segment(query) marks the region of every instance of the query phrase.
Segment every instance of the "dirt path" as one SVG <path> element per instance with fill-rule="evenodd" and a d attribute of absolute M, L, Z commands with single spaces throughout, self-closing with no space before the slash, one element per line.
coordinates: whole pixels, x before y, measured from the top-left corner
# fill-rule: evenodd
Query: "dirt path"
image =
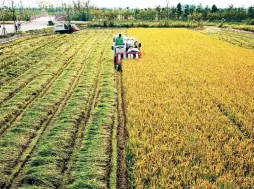
<path fill-rule="evenodd" d="M 126 165 L 126 155 L 125 151 L 127 138 L 128 138 L 128 134 L 126 128 L 126 115 L 125 111 L 124 94 L 123 86 L 122 81 L 122 74 L 118 72 L 116 77 L 117 79 L 118 101 L 117 99 L 118 119 L 117 139 L 118 149 L 118 168 L 117 179 L 118 177 L 117 184 L 117 188 L 123 189 L 128 188 L 127 168 Z"/>

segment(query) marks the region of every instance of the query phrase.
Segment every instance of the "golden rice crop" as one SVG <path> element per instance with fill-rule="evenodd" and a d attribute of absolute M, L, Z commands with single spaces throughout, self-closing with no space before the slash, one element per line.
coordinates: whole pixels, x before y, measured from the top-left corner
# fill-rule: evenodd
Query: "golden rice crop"
<path fill-rule="evenodd" d="M 142 44 L 142 60 L 126 60 L 123 64 L 123 80 L 127 110 L 127 127 L 129 134 L 127 157 L 130 179 L 132 179 L 131 185 L 142 188 L 251 188 L 254 184 L 253 130 L 254 118 L 254 51 L 238 47 L 209 37 L 197 32 L 185 29 L 130 29 L 128 35 L 137 37 Z"/>

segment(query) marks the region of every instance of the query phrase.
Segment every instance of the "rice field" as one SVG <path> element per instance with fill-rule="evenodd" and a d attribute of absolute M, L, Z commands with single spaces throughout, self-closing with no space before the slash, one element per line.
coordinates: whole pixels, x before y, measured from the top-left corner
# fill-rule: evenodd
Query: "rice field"
<path fill-rule="evenodd" d="M 134 62 L 130 60 L 125 61 L 123 67 L 123 83 L 124 87 L 127 117 L 127 129 L 129 133 L 129 138 L 127 146 L 127 161 L 131 188 L 251 188 L 254 184 L 253 128 L 254 124 L 254 79 L 254 54 L 253 50 L 244 49 L 199 33 L 185 29 L 129 29 L 128 35 L 137 37 L 143 43 L 142 60 Z"/>
<path fill-rule="evenodd" d="M 88 29 L 69 35 L 53 35 L 25 37 L 0 46 L 0 188 L 44 189 L 49 188 L 76 189 L 91 188 L 98 189 L 135 188 L 139 189 L 148 188 L 251 188 L 254 184 L 253 128 L 254 120 L 254 55 L 253 50 L 223 41 L 225 39 L 206 35 L 199 32 L 186 29 L 139 29 Z M 142 58 L 138 60 L 123 60 L 123 73 L 115 71 L 111 47 L 113 35 L 119 33 L 137 38 L 142 44 Z"/>

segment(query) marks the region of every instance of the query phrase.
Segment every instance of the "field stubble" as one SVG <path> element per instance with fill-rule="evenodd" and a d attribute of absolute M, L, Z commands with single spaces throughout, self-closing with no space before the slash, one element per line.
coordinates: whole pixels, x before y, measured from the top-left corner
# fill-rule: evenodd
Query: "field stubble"
<path fill-rule="evenodd" d="M 75 188 L 118 188 L 117 180 L 118 168 L 118 157 L 112 154 L 118 154 L 118 140 L 112 140 L 113 133 L 117 133 L 118 127 L 114 122 L 117 118 L 117 83 L 112 61 L 112 52 L 108 46 L 111 42 L 115 32 L 126 32 L 122 30 L 101 30 L 90 30 L 71 35 L 53 36 L 54 41 L 49 37 L 44 38 L 48 43 L 47 48 L 31 47 L 35 50 L 28 49 L 23 51 L 23 55 L 28 54 L 32 57 L 37 57 L 38 53 L 42 59 L 30 59 L 34 64 L 20 71 L 18 66 L 13 66 L 13 59 L 17 64 L 25 64 L 24 58 L 14 59 L 10 54 L 21 44 L 26 45 L 33 44 L 36 38 L 24 39 L 2 46 L 1 51 L 8 52 L 4 58 L 5 66 L 12 66 L 13 71 L 19 70 L 20 74 L 5 81 L 1 89 L 1 106 L 0 169 L 0 180 L 1 188 Z"/>

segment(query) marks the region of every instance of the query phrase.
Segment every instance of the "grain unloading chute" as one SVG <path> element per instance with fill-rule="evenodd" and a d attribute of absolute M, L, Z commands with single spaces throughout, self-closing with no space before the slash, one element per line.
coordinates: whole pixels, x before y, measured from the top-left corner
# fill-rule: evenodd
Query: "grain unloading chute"
<path fill-rule="evenodd" d="M 116 70 L 121 71 L 122 71 L 122 59 L 137 59 L 141 58 L 141 53 L 140 49 L 141 47 L 141 43 L 138 44 L 138 40 L 136 38 L 124 36 L 122 37 L 120 33 L 119 35 L 115 35 L 113 38 L 113 43 L 112 48 L 114 56 L 114 63 Z"/>

